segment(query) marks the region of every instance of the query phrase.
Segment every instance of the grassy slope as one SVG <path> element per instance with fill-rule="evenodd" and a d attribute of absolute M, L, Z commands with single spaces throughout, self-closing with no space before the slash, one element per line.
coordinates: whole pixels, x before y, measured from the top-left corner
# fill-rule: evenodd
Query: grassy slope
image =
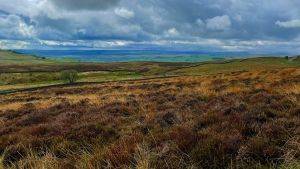
<path fill-rule="evenodd" d="M 240 59 L 228 61 L 222 63 L 222 62 L 218 64 L 214 63 L 210 63 L 200 64 L 199 65 L 186 68 L 179 69 L 174 71 L 171 71 L 170 74 L 192 75 L 203 75 L 221 73 L 227 73 L 239 71 L 259 70 L 268 69 L 275 69 L 291 67 L 300 67 L 300 63 L 299 59 L 289 60 L 282 58 L 270 57 L 272 58 L 258 58 Z"/>
<path fill-rule="evenodd" d="M 28 65 L 45 64 L 51 64 L 56 63 L 55 61 L 38 57 L 27 55 L 19 54 L 12 51 L 10 51 L 0 50 L 0 64 L 1 66 L 8 65 L 20 65 L 20 64 L 24 65 Z"/>

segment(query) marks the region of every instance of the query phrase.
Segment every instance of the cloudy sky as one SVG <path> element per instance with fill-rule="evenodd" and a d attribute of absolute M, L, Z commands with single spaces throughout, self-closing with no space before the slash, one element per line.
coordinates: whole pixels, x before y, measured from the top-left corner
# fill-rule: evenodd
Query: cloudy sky
<path fill-rule="evenodd" d="M 0 0 L 0 48 L 9 49 L 165 49 L 188 50 L 221 51 L 246 51 L 262 53 L 282 53 L 300 54 L 300 0 L 294 0 L 170 0 Z"/>

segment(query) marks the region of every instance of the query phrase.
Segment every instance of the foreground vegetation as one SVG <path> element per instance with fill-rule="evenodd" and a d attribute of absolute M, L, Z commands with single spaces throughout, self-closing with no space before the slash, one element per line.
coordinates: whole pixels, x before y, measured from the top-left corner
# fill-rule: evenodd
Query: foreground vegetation
<path fill-rule="evenodd" d="M 2 162 L 5 167 L 21 168 L 146 168 L 299 168 L 300 146 L 300 103 L 300 68 L 286 68 L 284 69 L 260 70 L 226 73 L 209 76 L 187 77 L 178 77 L 148 80 L 140 80 L 125 82 L 112 82 L 100 84 L 71 86 L 59 88 L 50 88 L 1 96 L 0 115 L 1 124 L 0 133 L 0 151 L 3 155 Z"/>

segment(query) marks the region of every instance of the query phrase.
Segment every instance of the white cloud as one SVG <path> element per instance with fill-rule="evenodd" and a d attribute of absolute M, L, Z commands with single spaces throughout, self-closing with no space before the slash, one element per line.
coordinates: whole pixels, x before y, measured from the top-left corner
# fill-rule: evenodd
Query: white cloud
<path fill-rule="evenodd" d="M 205 24 L 202 19 L 198 19 L 197 18 L 196 23 L 199 27 L 201 27 L 205 26 Z"/>
<path fill-rule="evenodd" d="M 39 40 L 39 41 L 41 45 L 54 46 L 78 46 L 79 43 L 80 45 L 80 41 L 60 41 L 44 40 Z"/>
<path fill-rule="evenodd" d="M 31 38 L 35 36 L 35 32 L 36 33 L 33 25 L 30 25 L 24 22 L 21 17 L 20 17 L 16 15 L 7 15 L 3 17 L 0 17 L 0 35 L 4 37 L 9 37 L 7 38 L 13 37 L 18 39 L 27 38 Z"/>
<path fill-rule="evenodd" d="M 25 41 L 21 41 L 9 40 L 0 40 L 0 49 L 24 49 L 28 47 L 30 43 Z"/>
<path fill-rule="evenodd" d="M 116 10 L 114 11 L 116 15 L 117 15 L 124 18 L 129 19 L 134 17 L 135 15 L 135 13 L 134 12 L 129 10 L 125 8 L 116 8 L 118 9 L 114 9 Z"/>
<path fill-rule="evenodd" d="M 280 22 L 282 21 L 277 21 L 275 24 L 281 27 L 286 28 L 300 28 L 300 20 L 289 20 L 291 21 Z"/>
<path fill-rule="evenodd" d="M 19 25 L 19 30 L 20 34 L 24 36 L 25 37 L 30 37 L 34 36 L 35 32 L 35 30 L 33 26 L 32 25 L 28 25 L 23 22 L 20 22 Z"/>
<path fill-rule="evenodd" d="M 120 47 L 128 45 L 132 42 L 128 41 L 123 41 L 117 40 L 115 41 L 95 41 L 92 43 L 92 47 L 97 48 L 109 48 Z"/>
<path fill-rule="evenodd" d="M 169 36 L 178 36 L 180 34 L 176 28 L 172 28 L 168 29 L 166 33 L 168 37 Z"/>
<path fill-rule="evenodd" d="M 89 48 L 99 48 L 97 49 L 104 48 L 109 48 L 120 47 L 128 45 L 133 42 L 129 41 L 125 41 L 117 40 L 110 41 L 94 40 L 79 40 L 63 41 L 45 40 L 39 40 L 39 45 L 44 46 L 44 45 L 52 47 L 58 47 L 56 46 L 63 47 L 70 47 Z"/>
<path fill-rule="evenodd" d="M 213 18 L 206 20 L 207 28 L 211 30 L 225 30 L 231 27 L 231 21 L 229 17 L 230 16 L 224 15 L 222 16 L 217 16 Z"/>

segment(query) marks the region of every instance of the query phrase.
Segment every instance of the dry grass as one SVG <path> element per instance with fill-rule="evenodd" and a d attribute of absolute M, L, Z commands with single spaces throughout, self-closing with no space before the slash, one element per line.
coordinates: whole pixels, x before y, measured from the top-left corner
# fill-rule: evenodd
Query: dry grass
<path fill-rule="evenodd" d="M 0 104 L 0 110 L 15 110 L 19 109 L 22 105 L 22 103 L 17 102 L 15 103 L 4 103 Z"/>
<path fill-rule="evenodd" d="M 189 76 L 163 79 L 141 80 L 126 82 L 118 82 L 57 88 L 51 88 L 0 96 L 1 103 L 0 112 L 0 152 L 3 156 L 3 163 L 6 167 L 33 168 L 133 168 L 262 168 L 289 168 L 298 167 L 300 154 L 299 146 L 300 122 L 299 116 L 300 106 L 300 97 L 299 93 L 300 77 L 299 67 L 277 70 L 262 70 L 237 72 L 195 77 Z"/>

